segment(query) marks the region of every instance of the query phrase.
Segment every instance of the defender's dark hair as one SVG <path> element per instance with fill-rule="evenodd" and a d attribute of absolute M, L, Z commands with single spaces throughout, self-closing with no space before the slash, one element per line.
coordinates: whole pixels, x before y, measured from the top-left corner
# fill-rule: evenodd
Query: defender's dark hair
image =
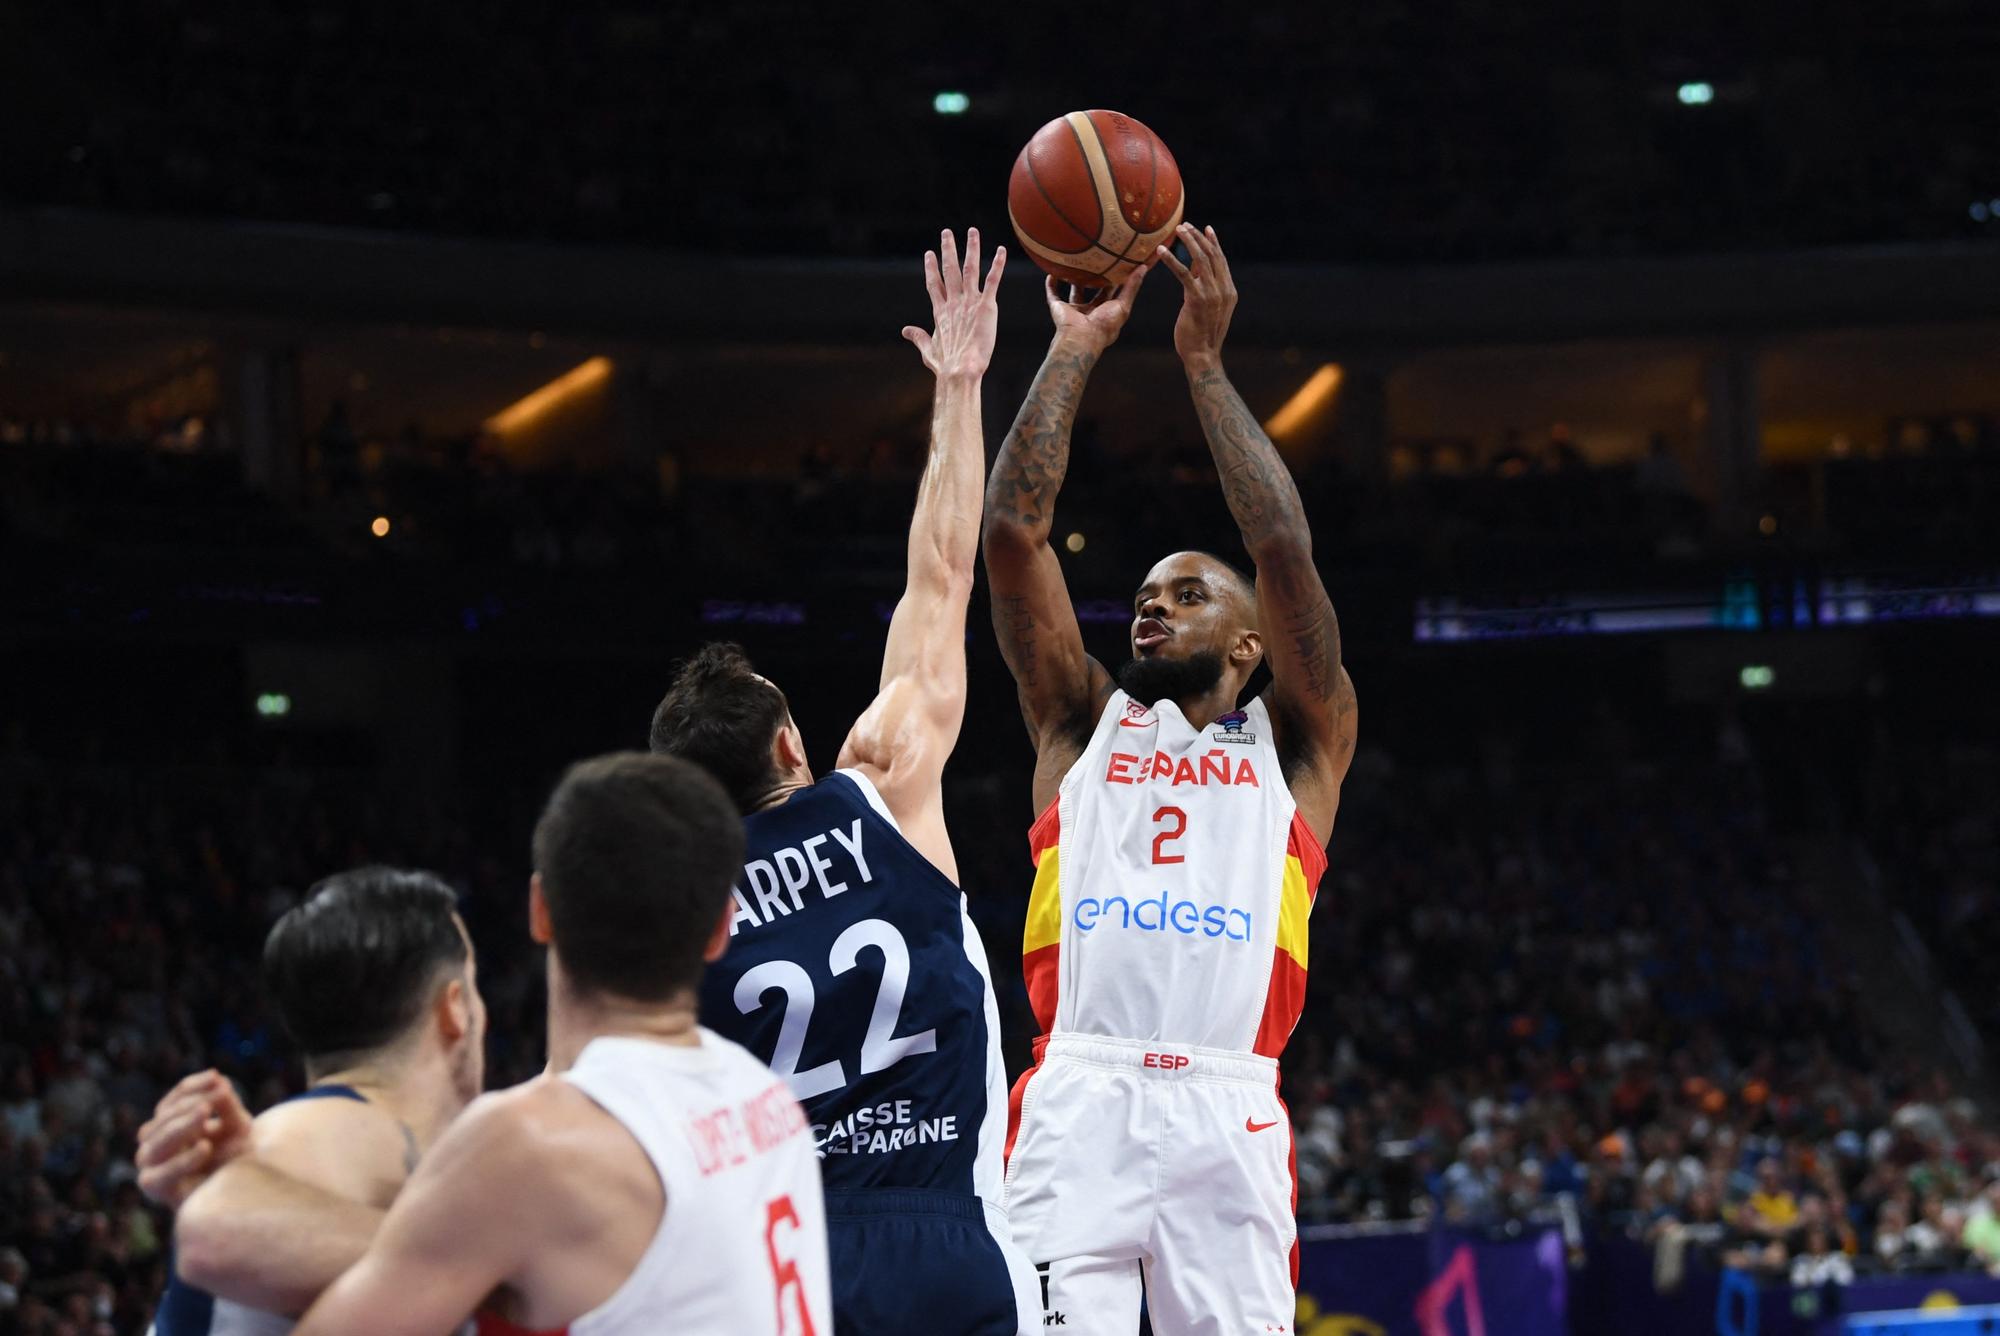
<path fill-rule="evenodd" d="M 789 716 L 788 702 L 779 688 L 759 678 L 742 648 L 734 643 L 716 642 L 704 645 L 695 655 L 678 665 L 673 681 L 652 717 L 650 751 L 679 757 L 703 767 L 722 784 L 741 813 L 770 791 L 777 778 L 771 743 Z"/>
<path fill-rule="evenodd" d="M 616 753 L 572 765 L 549 799 L 534 832 L 533 852 L 552 926 L 554 947 L 566 972 L 580 988 L 644 1002 L 662 1001 L 699 982 L 705 946 L 723 911 L 744 856 L 742 817 L 718 782 L 694 764 L 673 756 Z"/>
<path fill-rule="evenodd" d="M 455 916 L 456 895 L 432 872 L 370 865 L 329 876 L 312 887 L 307 899 L 280 918 L 267 937 L 263 954 L 263 981 L 285 1027 L 309 1064 L 323 1069 L 331 1060 L 382 1048 L 398 1039 L 422 1014 L 443 971 L 464 969 L 468 950 Z"/>

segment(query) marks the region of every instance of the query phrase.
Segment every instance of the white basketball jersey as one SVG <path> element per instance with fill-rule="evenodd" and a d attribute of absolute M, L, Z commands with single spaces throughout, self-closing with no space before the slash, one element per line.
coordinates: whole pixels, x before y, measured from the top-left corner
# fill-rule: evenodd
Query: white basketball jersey
<path fill-rule="evenodd" d="M 572 1336 L 807 1336 L 830 1336 L 833 1330 L 826 1228 L 817 1157 L 804 1114 L 784 1084 L 746 1050 L 704 1028 L 698 1048 L 627 1038 L 600 1038 L 591 1042 L 564 1076 L 619 1121 L 645 1149 L 665 1187 L 666 1209 L 658 1232 L 626 1283 L 603 1305 L 568 1326 Z"/>
<path fill-rule="evenodd" d="M 1037 871 L 1024 942 L 1024 973 L 1042 1030 L 1279 1055 L 1304 1003 L 1309 912 L 1325 862 L 1323 847 L 1300 818 L 1282 774 L 1268 711 L 1261 699 L 1196 731 L 1171 700 L 1150 708 L 1119 691 L 1112 695 L 1084 751 L 1030 835 Z"/>

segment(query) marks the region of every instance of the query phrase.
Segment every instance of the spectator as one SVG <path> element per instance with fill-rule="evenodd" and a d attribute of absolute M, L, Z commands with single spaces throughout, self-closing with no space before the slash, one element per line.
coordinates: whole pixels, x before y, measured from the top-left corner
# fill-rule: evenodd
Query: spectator
<path fill-rule="evenodd" d="M 1670 1203 L 1677 1203 L 1702 1183 L 1704 1176 L 1703 1164 L 1685 1151 L 1684 1137 L 1677 1129 L 1667 1129 L 1657 1134 L 1657 1152 L 1644 1171 L 1644 1182 L 1658 1192 L 1663 1200 Z"/>
<path fill-rule="evenodd" d="M 2 1247 L 0 1251 L 0 1330 L 4 1330 L 8 1318 L 19 1305 L 28 1274 L 26 1259 L 19 1250 L 13 1247 Z"/>
<path fill-rule="evenodd" d="M 1962 1235 L 1963 1246 L 1970 1252 L 1972 1263 L 2000 1276 L 2000 1177 L 1990 1180 L 1967 1216 Z"/>
<path fill-rule="evenodd" d="M 1443 1177 L 1443 1205 L 1447 1219 L 1462 1222 L 1484 1223 L 1499 1218 L 1502 1204 L 1501 1191 L 1503 1174 L 1493 1161 L 1491 1136 L 1484 1132 L 1477 1132 L 1466 1138 L 1459 1148 L 1459 1159 L 1448 1168 Z"/>
<path fill-rule="evenodd" d="M 1783 1181 L 1781 1163 L 1774 1157 L 1767 1157 L 1758 1164 L 1757 1187 L 1745 1201 L 1740 1218 L 1742 1226 L 1747 1232 L 1767 1238 L 1784 1236 L 1799 1224 L 1800 1210 L 1797 1200 Z"/>
<path fill-rule="evenodd" d="M 1898 1270 L 1916 1249 L 1909 1235 L 1910 1224 L 1907 1198 L 1893 1197 L 1883 1202 L 1879 1209 L 1874 1231 L 1873 1251 L 1878 1261 L 1885 1267 Z"/>
<path fill-rule="evenodd" d="M 1854 1275 L 1852 1266 L 1845 1254 L 1832 1248 L 1827 1228 L 1816 1225 L 1806 1230 L 1802 1249 L 1792 1262 L 1790 1272 L 1791 1284 L 1799 1289 L 1827 1284 L 1847 1285 L 1853 1281 Z"/>
<path fill-rule="evenodd" d="M 1922 1197 L 1921 1218 L 1907 1229 L 1906 1259 L 1913 1265 L 1927 1269 L 1947 1266 L 1960 1246 L 1960 1227 L 1941 1195 L 1931 1192 Z"/>

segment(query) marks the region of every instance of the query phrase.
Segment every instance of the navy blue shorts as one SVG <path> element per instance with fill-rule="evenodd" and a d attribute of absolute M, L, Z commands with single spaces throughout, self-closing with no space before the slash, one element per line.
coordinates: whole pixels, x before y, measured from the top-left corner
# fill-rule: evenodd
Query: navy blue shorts
<path fill-rule="evenodd" d="M 826 1205 L 836 1336 L 1014 1336 L 1023 1329 L 1005 1253 L 990 1232 L 981 1200 L 971 1195 L 916 1189 L 827 1192 Z"/>

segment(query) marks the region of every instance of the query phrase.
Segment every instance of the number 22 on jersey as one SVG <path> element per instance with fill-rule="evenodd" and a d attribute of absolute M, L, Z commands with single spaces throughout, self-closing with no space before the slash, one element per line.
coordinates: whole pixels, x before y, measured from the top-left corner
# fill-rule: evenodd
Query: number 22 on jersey
<path fill-rule="evenodd" d="M 859 1055 L 859 1074 L 881 1072 L 906 1058 L 937 1051 L 935 1028 L 903 1037 L 895 1035 L 911 970 L 909 950 L 901 934 L 886 920 L 871 918 L 852 924 L 834 940 L 828 966 L 836 977 L 856 967 L 862 950 L 871 946 L 883 955 L 882 977 Z M 844 1086 L 849 1081 L 843 1063 L 836 1058 L 803 1071 L 798 1069 L 817 995 L 810 973 L 792 960 L 769 960 L 746 971 L 736 983 L 732 997 L 738 1010 L 747 1016 L 762 1008 L 764 995 L 773 988 L 784 994 L 784 1016 L 770 1063 L 773 1072 L 788 1083 L 795 1098 L 804 1101 Z"/>

